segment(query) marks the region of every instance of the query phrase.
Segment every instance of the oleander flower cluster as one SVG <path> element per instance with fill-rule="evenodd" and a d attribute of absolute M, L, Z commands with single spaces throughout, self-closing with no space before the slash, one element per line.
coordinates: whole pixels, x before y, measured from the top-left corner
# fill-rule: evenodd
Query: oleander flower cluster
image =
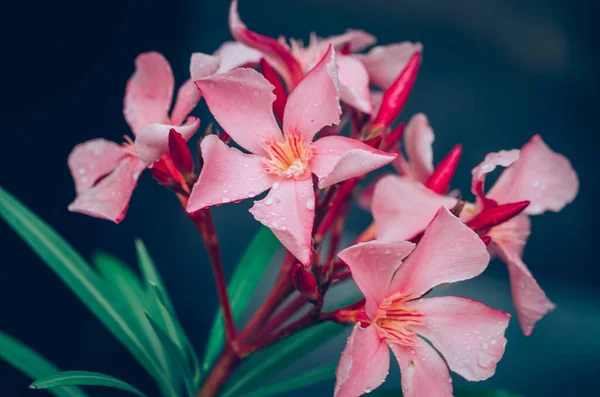
<path fill-rule="evenodd" d="M 354 397 L 373 391 L 385 381 L 390 367 L 390 350 L 400 366 L 402 394 L 407 397 L 453 396 L 451 371 L 472 382 L 491 378 L 504 352 L 510 315 L 463 296 L 426 296 L 438 285 L 475 278 L 486 270 L 492 256 L 506 263 L 517 320 L 524 334 L 530 336 L 536 324 L 555 307 L 533 275 L 541 264 L 534 264 L 532 272 L 523 260 L 524 247 L 532 230 L 530 216 L 559 211 L 576 198 L 579 180 L 568 159 L 552 150 L 537 133 L 520 148 L 489 153 L 472 171 L 471 192 L 452 189 L 451 182 L 464 147 L 468 151 L 469 143 L 458 144 L 435 165 L 433 152 L 434 132 L 425 114 L 408 115 L 402 112 L 422 65 L 424 48 L 420 43 L 404 42 L 376 46 L 376 37 L 357 29 L 323 39 L 312 32 L 307 45 L 294 39 L 268 37 L 249 29 L 239 17 L 237 0 L 232 0 L 228 23 L 234 40 L 223 43 L 213 54 L 192 53 L 189 78 L 179 88 L 173 105 L 174 77 L 167 60 L 157 52 L 142 53 L 135 59 L 135 71 L 126 84 L 123 113 L 132 135 L 121 144 L 98 138 L 75 146 L 68 159 L 77 195 L 68 210 L 119 223 L 123 221 L 141 172 L 148 170 L 155 180 L 172 190 L 201 234 L 214 266 L 219 266 L 218 241 L 210 215 L 210 208 L 251 199 L 250 217 L 271 230 L 287 252 L 278 282 L 257 316 L 240 334 L 228 313 L 228 291 L 218 288 L 227 328 L 227 365 L 210 373 L 198 395 L 216 395 L 240 362 L 255 351 L 321 322 L 332 321 L 353 326 L 337 367 L 334 396 Z M 364 297 L 352 304 L 330 312 L 322 311 L 325 293 L 345 281 L 355 282 Z M 342 247 L 346 219 L 353 204 L 372 213 L 373 223 L 346 248 Z M 199 105 L 207 106 L 216 124 L 189 115 Z M 187 143 L 202 127 L 197 160 Z M 495 182 L 486 188 L 486 175 L 502 168 Z M 285 308 L 285 298 L 295 295 L 295 306 Z M 309 315 L 293 319 L 304 307 Z M 374 182 L 363 181 L 376 170 Z M 223 282 L 216 271 L 217 288 Z"/>

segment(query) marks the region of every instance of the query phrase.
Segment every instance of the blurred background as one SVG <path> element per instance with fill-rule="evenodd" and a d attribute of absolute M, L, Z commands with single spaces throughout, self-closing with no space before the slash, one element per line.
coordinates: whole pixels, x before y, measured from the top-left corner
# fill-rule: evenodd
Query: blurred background
<path fill-rule="evenodd" d="M 596 238 L 598 176 L 591 160 L 598 159 L 598 90 L 597 5 L 593 2 L 514 0 L 276 0 L 264 1 L 240 0 L 240 15 L 251 29 L 270 36 L 283 35 L 307 40 L 310 30 L 327 37 L 353 27 L 372 32 L 382 44 L 406 40 L 424 43 L 424 63 L 402 119 L 420 111 L 427 114 L 436 133 L 436 162 L 458 141 L 464 144 L 464 153 L 453 186 L 468 192 L 471 170 L 488 152 L 519 147 L 538 132 L 550 147 L 568 157 L 579 174 L 581 186 L 578 198 L 562 212 L 533 218 L 533 232 L 525 252 L 525 261 L 558 309 L 540 322 L 530 338 L 522 336 L 515 317 L 509 327 L 507 351 L 494 378 L 470 388 L 503 388 L 533 396 L 596 395 L 600 381 L 600 300 Z M 120 226 L 66 211 L 75 194 L 65 159 L 75 144 L 99 136 L 119 142 L 129 130 L 122 116 L 123 92 L 137 54 L 155 49 L 170 60 L 178 85 L 187 79 L 190 53 L 200 51 L 210 53 L 230 37 L 227 22 L 228 1 L 121 1 L 115 2 L 16 2 L 2 12 L 3 100 L 0 109 L 0 183 L 51 224 L 87 258 L 96 249 L 106 250 L 135 265 L 134 237 L 142 237 L 160 268 L 183 325 L 201 354 L 217 303 L 209 266 L 197 234 L 170 193 L 144 173 L 125 220 Z M 56 277 L 4 223 L 0 223 L 0 329 L 31 345 L 62 368 L 104 372 L 122 378 L 153 396 L 156 392 L 151 380 L 110 334 Z M 258 226 L 247 211 L 251 201 L 216 208 L 214 212 L 222 240 L 228 275 Z M 447 292 L 473 297 L 514 314 L 505 265 L 495 261 L 481 278 L 453 288 Z M 0 361 L 0 396 L 49 395 L 27 390 L 29 379 Z M 314 360 L 321 364 L 338 360 L 344 339 L 330 344 Z M 301 391 L 297 395 L 331 396 L 334 384 L 332 380 Z M 366 212 L 353 211 L 350 233 L 356 233 L 371 220 Z M 387 387 L 399 387 L 398 371 L 394 363 Z M 91 389 L 96 396 L 117 396 L 120 392 Z M 210 119 L 203 105 L 196 112 L 205 123 Z"/>

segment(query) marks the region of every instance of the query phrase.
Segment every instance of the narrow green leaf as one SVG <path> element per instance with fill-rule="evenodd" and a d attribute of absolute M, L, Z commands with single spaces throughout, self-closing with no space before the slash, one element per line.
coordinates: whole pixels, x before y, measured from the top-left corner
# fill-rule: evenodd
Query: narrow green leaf
<path fill-rule="evenodd" d="M 81 386 L 98 386 L 114 388 L 130 392 L 140 397 L 147 397 L 140 390 L 117 378 L 100 373 L 83 371 L 64 371 L 38 379 L 29 387 L 32 389 L 49 389 L 64 386 L 72 386 L 76 385 Z"/>
<path fill-rule="evenodd" d="M 170 378 L 170 365 L 163 347 L 151 324 L 148 321 L 144 313 L 147 308 L 148 303 L 139 278 L 128 266 L 117 258 L 104 252 L 98 252 L 92 256 L 92 261 L 100 273 L 110 284 L 114 286 L 116 291 L 122 299 L 126 311 L 130 318 L 129 320 L 135 333 L 140 336 L 145 347 L 160 364 L 167 378 Z"/>
<path fill-rule="evenodd" d="M 197 355 L 194 348 L 182 327 L 176 315 L 174 307 L 168 294 L 164 283 L 147 249 L 141 240 L 137 238 L 136 243 L 136 248 L 140 268 L 147 286 L 149 298 L 148 300 L 147 309 L 153 317 L 168 333 L 171 338 L 182 350 L 190 362 L 193 374 L 195 387 L 199 387 L 202 379 L 202 372 Z"/>
<path fill-rule="evenodd" d="M 238 322 L 245 309 L 248 302 L 274 255 L 279 247 L 278 241 L 269 229 L 262 226 L 244 253 L 236 268 L 234 275 L 228 285 L 228 291 L 232 309 L 234 320 Z M 223 319 L 220 309 L 215 318 L 209 335 L 208 342 L 202 367 L 204 371 L 208 371 L 214 363 L 223 347 L 225 333 Z"/>
<path fill-rule="evenodd" d="M 34 350 L 8 335 L 0 331 L 0 358 L 16 368 L 31 378 L 35 379 L 61 371 L 59 369 Z M 84 391 L 76 387 L 66 387 L 56 389 L 51 391 L 56 397 L 90 397 Z"/>
<path fill-rule="evenodd" d="M 0 215 L 21 237 L 32 249 L 67 285 L 111 332 L 132 354 L 136 359 L 157 381 L 165 392 L 170 391 L 169 384 L 160 367 L 144 347 L 124 315 L 121 303 L 112 287 L 96 273 L 78 253 L 53 229 L 10 194 L 0 187 Z"/>
<path fill-rule="evenodd" d="M 190 397 L 194 397 L 195 393 L 195 388 L 193 375 L 180 348 L 174 343 L 170 337 L 161 327 L 147 311 L 145 314 L 148 320 L 157 334 L 169 357 L 169 361 L 173 364 L 174 373 L 179 375 L 178 379 L 185 389 L 186 391 L 186 396 Z"/>
<path fill-rule="evenodd" d="M 255 388 L 258 383 L 272 377 L 318 347 L 341 333 L 346 327 L 333 323 L 323 323 L 300 332 L 294 336 L 273 345 L 266 349 L 255 354 L 245 363 L 240 368 L 236 377 L 228 388 L 223 392 L 222 397 L 228 397 L 245 395 Z"/>
<path fill-rule="evenodd" d="M 245 397 L 268 397 L 278 395 L 284 392 L 309 386 L 316 383 L 324 381 L 331 378 L 334 378 L 337 364 L 332 364 L 302 374 L 292 378 L 270 385 L 261 388 L 246 394 Z"/>

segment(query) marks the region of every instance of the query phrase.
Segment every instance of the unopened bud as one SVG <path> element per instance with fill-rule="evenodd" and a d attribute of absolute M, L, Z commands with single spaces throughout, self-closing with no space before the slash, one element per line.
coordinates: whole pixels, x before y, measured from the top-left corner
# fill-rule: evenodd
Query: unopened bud
<path fill-rule="evenodd" d="M 520 201 L 522 202 L 511 203 L 500 205 L 494 208 L 486 209 L 467 222 L 467 226 L 468 226 L 475 231 L 479 231 L 486 230 L 492 227 L 496 226 L 509 220 L 521 213 L 530 203 L 530 201 Z"/>
<path fill-rule="evenodd" d="M 437 166 L 425 183 L 426 187 L 435 192 L 441 194 L 445 193 L 449 188 L 451 180 L 455 172 L 462 153 L 462 145 L 458 143 Z"/>
<path fill-rule="evenodd" d="M 185 176 L 193 174 L 194 168 L 193 158 L 185 140 L 180 133 L 179 133 L 174 129 L 170 129 L 168 142 L 169 146 L 169 153 L 174 165 L 181 174 Z"/>
<path fill-rule="evenodd" d="M 316 280 L 313 274 L 305 270 L 304 266 L 299 263 L 297 263 L 291 272 L 292 283 L 296 289 L 299 293 L 310 301 L 315 301 L 319 298 L 319 294 Z"/>
<path fill-rule="evenodd" d="M 421 59 L 421 52 L 417 51 L 411 57 L 403 70 L 394 82 L 384 93 L 379 111 L 372 122 L 373 126 L 380 126 L 384 128 L 388 128 L 398 116 L 403 108 L 415 83 Z"/>

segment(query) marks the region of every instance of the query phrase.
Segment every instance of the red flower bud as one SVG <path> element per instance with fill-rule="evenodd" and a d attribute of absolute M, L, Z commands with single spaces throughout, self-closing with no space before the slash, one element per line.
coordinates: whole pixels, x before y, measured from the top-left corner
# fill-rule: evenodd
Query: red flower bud
<path fill-rule="evenodd" d="M 311 301 L 314 301 L 318 299 L 319 295 L 317 284 L 314 275 L 305 270 L 303 265 L 297 262 L 295 266 L 291 272 L 292 282 L 294 286 L 300 293 L 304 297 Z"/>
<path fill-rule="evenodd" d="M 406 124 L 407 123 L 401 123 L 390 132 L 386 137 L 385 144 L 385 148 L 383 149 L 388 149 L 394 146 L 399 141 L 403 134 Z"/>
<path fill-rule="evenodd" d="M 194 164 L 192 156 L 186 142 L 180 134 L 174 129 L 169 130 L 169 140 L 168 140 L 170 156 L 174 164 L 178 171 L 185 175 L 193 173 L 194 169 Z"/>
<path fill-rule="evenodd" d="M 169 171 L 165 163 L 164 157 L 161 157 L 159 160 L 152 164 L 152 168 L 149 168 L 150 172 L 154 178 L 157 182 L 163 185 L 169 185 L 172 179 L 170 175 Z"/>
<path fill-rule="evenodd" d="M 455 172 L 462 153 L 462 144 L 457 144 L 437 166 L 425 183 L 426 187 L 435 192 L 441 194 L 445 193 L 449 188 L 451 180 Z"/>
<path fill-rule="evenodd" d="M 520 201 L 522 202 L 511 203 L 500 205 L 494 208 L 486 209 L 467 222 L 467 226 L 468 226 L 475 231 L 480 231 L 485 230 L 505 222 L 516 216 L 524 210 L 530 203 L 530 201 Z"/>
<path fill-rule="evenodd" d="M 399 75 L 392 85 L 385 91 L 379 111 L 373 121 L 372 126 L 386 128 L 390 126 L 400 113 L 404 106 L 415 82 L 420 63 L 421 53 L 417 51 L 412 56 L 404 69 Z"/>
<path fill-rule="evenodd" d="M 273 104 L 273 109 L 275 114 L 281 123 L 283 120 L 283 115 L 288 96 L 284 86 L 279 76 L 273 67 L 263 58 L 260 61 L 262 73 L 267 80 L 275 87 L 273 92 L 276 96 L 276 99 Z"/>

